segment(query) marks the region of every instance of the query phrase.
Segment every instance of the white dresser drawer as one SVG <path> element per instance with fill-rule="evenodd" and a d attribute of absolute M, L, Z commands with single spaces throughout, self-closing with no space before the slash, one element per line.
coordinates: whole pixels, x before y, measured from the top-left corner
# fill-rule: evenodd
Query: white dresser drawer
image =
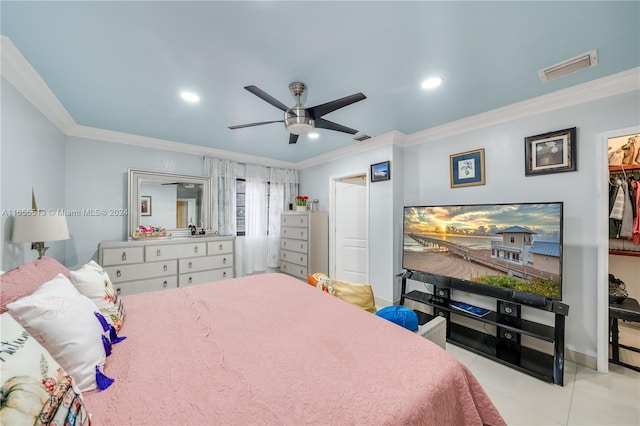
<path fill-rule="evenodd" d="M 206 256 L 206 243 L 202 242 L 200 243 L 179 244 L 163 245 L 164 246 L 156 245 L 145 246 L 145 258 L 147 262 L 169 259 L 176 259 L 186 257 Z"/>
<path fill-rule="evenodd" d="M 177 287 L 177 280 L 176 275 L 170 276 L 160 277 L 143 280 L 114 284 L 114 286 L 121 295 L 128 295 L 163 290 Z"/>
<path fill-rule="evenodd" d="M 280 247 L 282 249 L 295 251 L 303 253 L 308 253 L 308 241 L 302 240 L 298 240 L 283 238 L 281 238 Z"/>
<path fill-rule="evenodd" d="M 155 262 L 132 265 L 109 266 L 104 268 L 113 283 L 118 283 L 126 281 L 138 280 L 150 277 L 159 276 L 177 275 L 177 260 L 170 260 L 165 262 Z"/>
<path fill-rule="evenodd" d="M 138 247 L 130 247 L 116 248 L 104 249 L 102 255 L 102 266 L 130 264 L 144 262 L 144 251 L 142 246 Z"/>
<path fill-rule="evenodd" d="M 308 257 L 306 253 L 303 253 L 286 250 L 281 250 L 280 255 L 280 260 L 283 261 L 298 264 L 296 265 L 306 266 L 308 261 Z"/>
<path fill-rule="evenodd" d="M 215 242 L 211 242 L 207 243 L 207 251 L 208 255 L 233 253 L 233 248 L 234 240 L 225 240 L 223 241 Z"/>
<path fill-rule="evenodd" d="M 229 254 L 227 255 L 224 254 L 220 255 L 197 258 L 181 259 L 179 261 L 179 274 L 195 272 L 212 269 L 216 269 L 226 267 L 233 267 L 233 256 Z"/>
<path fill-rule="evenodd" d="M 287 226 L 300 227 L 308 227 L 308 215 L 304 214 L 298 214 L 300 215 L 293 214 L 289 215 L 283 214 L 281 217 L 281 227 Z"/>
<path fill-rule="evenodd" d="M 285 227 L 281 227 L 281 237 L 286 238 L 291 238 L 303 240 L 308 240 L 308 228 Z"/>
<path fill-rule="evenodd" d="M 184 287 L 193 285 L 206 283 L 224 279 L 233 278 L 233 267 L 227 268 L 219 269 L 197 272 L 182 274 L 179 275 L 179 286 Z"/>
<path fill-rule="evenodd" d="M 304 280 L 307 280 L 308 271 L 306 266 L 297 265 L 293 263 L 281 261 L 280 264 L 280 271 L 291 275 Z"/>

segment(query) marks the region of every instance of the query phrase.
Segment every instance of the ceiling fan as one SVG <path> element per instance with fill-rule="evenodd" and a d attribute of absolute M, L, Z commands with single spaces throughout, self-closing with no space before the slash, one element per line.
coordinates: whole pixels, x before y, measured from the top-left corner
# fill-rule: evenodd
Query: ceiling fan
<path fill-rule="evenodd" d="M 278 120 L 252 123 L 233 126 L 229 126 L 230 130 L 279 122 L 283 122 L 287 131 L 290 133 L 289 143 L 294 144 L 297 142 L 299 135 L 308 133 L 314 128 L 320 128 L 348 133 L 351 134 L 356 134 L 357 130 L 350 128 L 322 118 L 322 116 L 336 110 L 367 98 L 364 94 L 358 93 L 332 101 L 312 107 L 306 108 L 301 104 L 300 99 L 306 88 L 305 84 L 301 82 L 293 82 L 289 84 L 289 89 L 296 100 L 296 105 L 290 108 L 281 102 L 257 87 L 252 85 L 244 87 L 245 89 L 284 112 L 284 120 Z"/>

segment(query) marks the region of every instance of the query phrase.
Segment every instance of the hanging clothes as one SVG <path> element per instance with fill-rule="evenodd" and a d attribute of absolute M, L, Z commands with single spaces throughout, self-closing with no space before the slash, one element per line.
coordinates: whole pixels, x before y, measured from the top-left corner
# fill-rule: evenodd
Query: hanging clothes
<path fill-rule="evenodd" d="M 632 204 L 629 188 L 629 183 L 627 180 L 623 180 L 621 184 L 623 195 L 623 203 L 622 220 L 619 234 L 621 238 L 628 238 L 632 237 L 633 231 L 633 221 L 634 223 Z"/>

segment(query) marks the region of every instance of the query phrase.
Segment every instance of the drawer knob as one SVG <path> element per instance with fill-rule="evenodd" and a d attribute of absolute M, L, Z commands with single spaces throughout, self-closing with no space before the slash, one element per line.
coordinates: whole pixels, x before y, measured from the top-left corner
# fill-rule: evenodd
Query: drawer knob
<path fill-rule="evenodd" d="M 156 252 L 156 256 L 160 256 L 161 255 L 161 251 L 159 248 Z"/>
<path fill-rule="evenodd" d="M 223 271 L 223 272 L 222 276 L 226 278 L 227 274 L 226 271 Z"/>
<path fill-rule="evenodd" d="M 304 244 L 301 243 L 300 248 L 301 249 L 303 249 L 304 245 Z"/>
<path fill-rule="evenodd" d="M 223 258 L 222 263 L 225 264 L 227 263 L 227 258 Z"/>
<path fill-rule="evenodd" d="M 168 282 L 165 280 L 163 283 L 163 287 L 166 288 L 168 286 Z"/>
<path fill-rule="evenodd" d="M 284 235 L 288 232 L 287 231 L 286 229 L 282 231 L 283 236 Z"/>
<path fill-rule="evenodd" d="M 300 270 L 300 274 L 301 276 L 305 273 L 304 272 L 303 270 Z"/>
<path fill-rule="evenodd" d="M 303 261 L 303 257 L 301 255 L 300 259 L 301 263 Z"/>
<path fill-rule="evenodd" d="M 283 266 L 282 264 L 282 269 L 286 270 L 286 264 L 284 264 Z"/>
<path fill-rule="evenodd" d="M 283 253 L 282 256 L 284 258 L 286 258 L 286 253 Z"/>
<path fill-rule="evenodd" d="M 189 277 L 188 282 L 191 283 L 192 283 L 193 279 L 192 281 L 192 277 Z"/>
<path fill-rule="evenodd" d="M 286 246 L 287 244 L 287 243 L 285 240 L 283 243 L 283 246 Z"/>
<path fill-rule="evenodd" d="M 126 252 L 123 252 L 121 257 L 122 261 L 126 261 L 127 255 L 126 257 Z"/>
<path fill-rule="evenodd" d="M 163 268 L 164 271 L 166 272 L 168 269 L 167 265 L 164 265 Z"/>
<path fill-rule="evenodd" d="M 121 276 L 121 271 L 119 270 L 116 271 L 116 275 L 119 279 Z"/>
<path fill-rule="evenodd" d="M 198 253 L 198 246 L 195 246 L 194 249 L 194 253 Z"/>
<path fill-rule="evenodd" d="M 222 251 L 223 249 L 223 245 L 221 244 L 219 244 L 219 250 Z"/>
<path fill-rule="evenodd" d="M 188 268 L 191 269 L 192 267 L 192 262 L 189 262 L 188 264 Z"/>
<path fill-rule="evenodd" d="M 121 293 L 121 289 L 119 288 L 117 288 L 116 291 L 119 296 Z"/>

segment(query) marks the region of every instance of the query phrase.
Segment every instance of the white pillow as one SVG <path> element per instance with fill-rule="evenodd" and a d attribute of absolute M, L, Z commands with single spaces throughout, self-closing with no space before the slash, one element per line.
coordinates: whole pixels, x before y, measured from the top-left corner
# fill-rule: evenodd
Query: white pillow
<path fill-rule="evenodd" d="M 98 264 L 92 260 L 85 264 L 78 271 L 70 271 L 69 277 L 71 282 L 79 292 L 93 301 L 97 306 L 105 318 L 119 331 L 121 327 L 124 315 L 124 308 L 110 279 L 106 271 Z"/>
<path fill-rule="evenodd" d="M 92 301 L 79 293 L 64 275 L 58 274 L 54 279 L 43 284 L 30 296 L 24 297 L 8 305 L 8 311 L 53 357 L 75 380 L 81 391 L 93 390 L 97 388 L 96 378 L 101 376 L 101 369 L 105 361 L 105 350 L 102 339 L 102 328 L 95 314 L 97 307 Z"/>
<path fill-rule="evenodd" d="M 87 425 L 90 420 L 81 394 L 73 380 L 42 346 L 19 324 L 7 312 L 0 316 L 0 326 L 3 346 L 0 355 L 0 368 L 2 403 L 0 411 L 0 424 L 64 424 L 71 421 L 73 425 Z"/>

